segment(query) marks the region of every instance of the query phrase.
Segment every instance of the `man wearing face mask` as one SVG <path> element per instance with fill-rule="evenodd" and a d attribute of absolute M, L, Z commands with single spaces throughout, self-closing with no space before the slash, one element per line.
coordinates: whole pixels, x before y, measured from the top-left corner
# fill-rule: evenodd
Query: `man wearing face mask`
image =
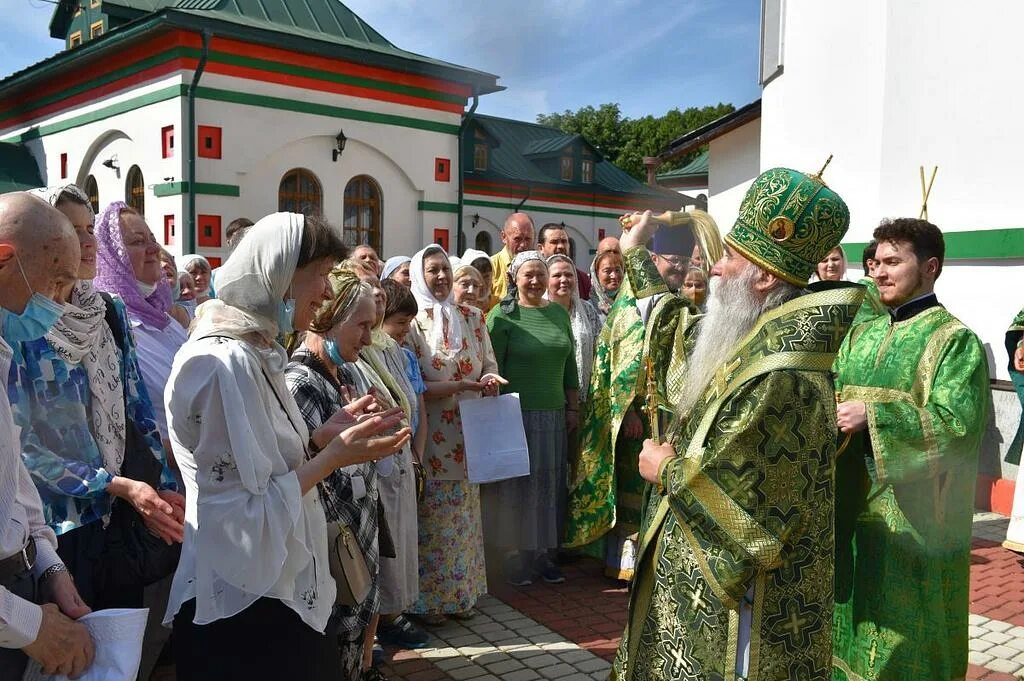
<path fill-rule="evenodd" d="M 0 681 L 20 679 L 30 657 L 39 662 L 46 674 L 60 673 L 75 679 L 93 662 L 93 644 L 86 627 L 72 620 L 90 612 L 79 597 L 71 577 L 57 555 L 56 535 L 45 525 L 40 498 L 22 464 L 9 401 L 0 399 Z M 76 278 L 80 255 L 77 237 L 66 217 L 41 199 L 21 192 L 0 195 L 0 318 L 3 322 L 0 343 L 0 374 L 6 384 L 13 352 L 8 343 L 42 338 L 61 316 L 63 305 L 55 301 Z"/>

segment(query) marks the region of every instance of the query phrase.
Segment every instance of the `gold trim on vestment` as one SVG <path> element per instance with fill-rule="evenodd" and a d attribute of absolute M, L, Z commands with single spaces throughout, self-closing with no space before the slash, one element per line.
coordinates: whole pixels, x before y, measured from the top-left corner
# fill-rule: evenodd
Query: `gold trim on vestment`
<path fill-rule="evenodd" d="M 724 681 L 736 681 L 736 671 L 738 652 L 738 644 L 740 617 L 738 609 L 730 609 L 728 613 L 728 634 L 726 652 L 726 663 L 724 671 Z"/>
<path fill-rule="evenodd" d="M 766 580 L 768 575 L 764 572 L 757 574 L 755 578 L 752 607 L 750 638 L 750 646 L 747 681 L 757 681 L 759 677 L 759 666 L 760 638 Z"/>
<path fill-rule="evenodd" d="M 713 573 L 702 548 L 690 529 L 688 524 L 684 522 L 680 522 L 680 528 L 692 550 L 700 571 L 714 593 L 724 605 L 731 610 L 738 608 L 738 602 L 731 597 L 721 585 Z"/>
<path fill-rule="evenodd" d="M 867 681 L 865 678 L 853 672 L 852 670 L 843 659 L 837 656 L 833 655 L 832 661 L 834 667 L 838 667 L 840 671 L 846 674 L 848 678 L 848 681 Z"/>
<path fill-rule="evenodd" d="M 768 570 L 777 566 L 783 547 L 780 541 L 774 537 L 758 524 L 750 515 L 703 472 L 697 472 L 686 487 L 702 506 L 713 521 L 717 523 L 730 538 L 752 557 L 761 569 Z"/>

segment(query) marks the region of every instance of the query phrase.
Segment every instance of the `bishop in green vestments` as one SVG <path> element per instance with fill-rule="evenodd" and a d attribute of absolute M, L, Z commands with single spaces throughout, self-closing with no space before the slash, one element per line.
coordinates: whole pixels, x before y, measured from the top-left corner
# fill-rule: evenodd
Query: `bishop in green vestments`
<path fill-rule="evenodd" d="M 962 679 L 967 671 L 970 544 L 978 452 L 990 405 L 987 357 L 977 336 L 939 303 L 932 289 L 943 265 L 944 245 L 940 229 L 922 219 L 886 220 L 873 234 L 878 241 L 876 283 L 890 314 L 854 328 L 843 344 L 835 365 L 840 430 L 853 435 L 848 448 L 838 460 L 836 476 L 836 605 L 834 621 L 834 681 L 904 681 Z"/>
<path fill-rule="evenodd" d="M 830 368 L 863 298 L 862 286 L 824 282 L 806 291 L 808 278 L 824 255 L 838 244 L 850 221 L 847 206 L 817 177 L 778 167 L 762 174 L 749 189 L 726 243 L 726 255 L 715 265 L 707 315 L 696 318 L 667 304 L 655 309 L 648 323 L 648 337 L 666 337 L 669 354 L 655 354 L 657 369 L 666 373 L 658 385 L 682 385 L 666 445 L 646 440 L 639 461 L 640 474 L 648 481 L 637 566 L 626 629 L 613 669 L 613 678 L 622 681 L 716 680 L 818 680 L 829 678 L 832 657 L 834 460 L 836 449 L 835 397 Z M 621 239 L 634 291 L 659 290 L 642 246 L 652 227 L 643 219 Z"/>

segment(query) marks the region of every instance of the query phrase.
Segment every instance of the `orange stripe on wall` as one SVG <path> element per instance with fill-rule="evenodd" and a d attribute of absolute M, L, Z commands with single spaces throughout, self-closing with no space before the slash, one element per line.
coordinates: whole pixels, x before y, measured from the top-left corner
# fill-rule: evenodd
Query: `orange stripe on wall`
<path fill-rule="evenodd" d="M 211 44 L 211 49 L 248 57 L 259 58 L 335 73 L 363 77 L 427 89 L 468 98 L 472 93 L 471 88 L 463 84 L 342 60 L 299 53 L 288 50 L 215 36 Z M 188 33 L 187 45 L 201 47 L 199 35 Z"/>
<path fill-rule="evenodd" d="M 211 60 L 205 68 L 208 72 L 311 90 L 378 100 L 459 114 L 463 113 L 463 105 L 443 102 L 369 88 L 329 82 L 311 78 L 271 72 L 251 68 L 225 64 Z"/>

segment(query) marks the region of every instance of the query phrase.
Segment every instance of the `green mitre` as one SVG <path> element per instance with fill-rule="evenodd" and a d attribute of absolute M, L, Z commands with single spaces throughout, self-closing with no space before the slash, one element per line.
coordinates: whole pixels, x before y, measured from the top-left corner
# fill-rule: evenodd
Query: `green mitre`
<path fill-rule="evenodd" d="M 774 168 L 764 172 L 754 181 L 741 204 L 737 220 L 725 240 L 731 247 L 763 269 L 794 285 L 805 286 L 821 260 L 839 243 L 849 227 L 849 210 L 842 198 L 825 184 L 818 175 L 808 175 L 788 168 Z"/>

